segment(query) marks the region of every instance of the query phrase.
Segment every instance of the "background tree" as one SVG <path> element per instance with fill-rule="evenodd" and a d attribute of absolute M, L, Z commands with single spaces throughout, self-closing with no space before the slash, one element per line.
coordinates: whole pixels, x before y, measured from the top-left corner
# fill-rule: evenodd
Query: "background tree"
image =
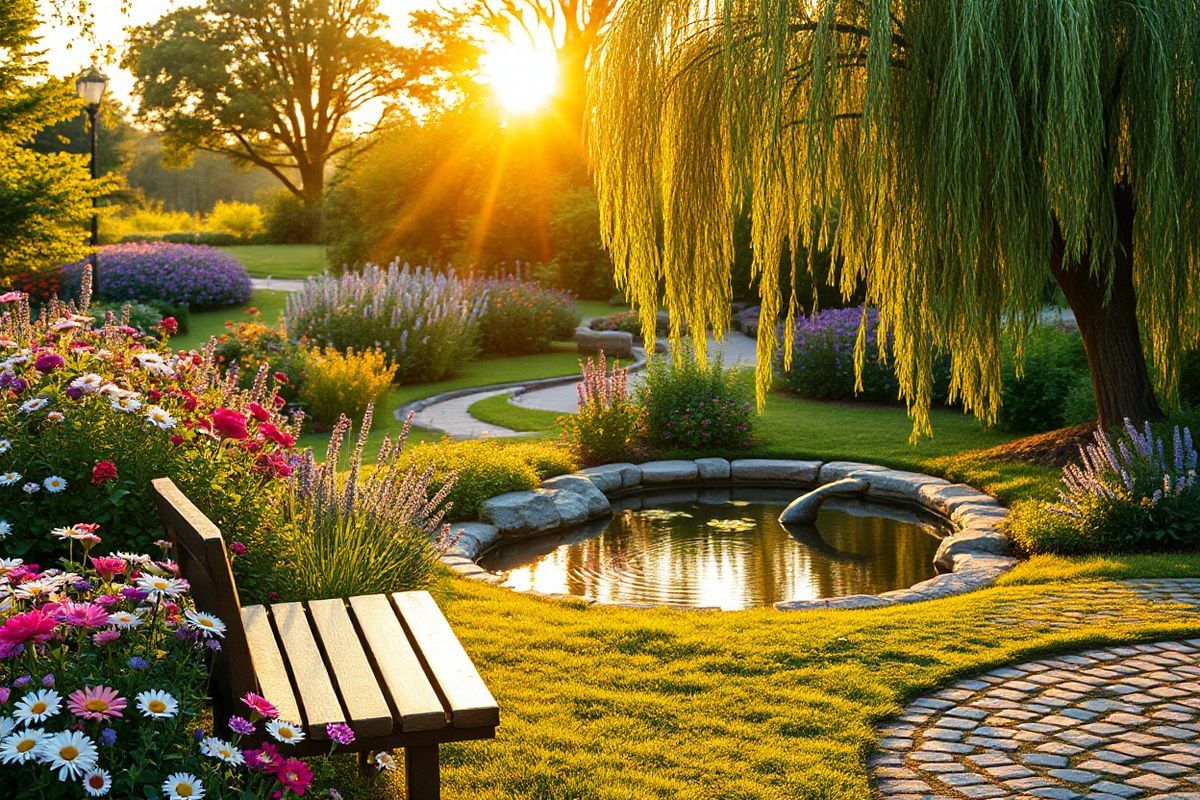
<path fill-rule="evenodd" d="M 419 79 L 420 53 L 388 42 L 382 34 L 388 19 L 379 9 L 379 0 L 214 0 L 206 5 L 178 9 L 155 22 L 131 31 L 125 65 L 135 75 L 141 118 L 159 129 L 168 155 L 184 161 L 193 150 L 213 151 L 267 170 L 310 207 L 321 198 L 328 166 L 335 157 L 352 155 L 371 143 L 373 134 L 391 125 L 397 117 L 396 96 L 420 97 L 434 90 Z M 368 129 L 349 134 L 350 118 L 371 113 L 375 119 Z"/>
<path fill-rule="evenodd" d="M 1174 397 L 1180 352 L 1200 337 L 1200 13 L 1195 0 L 1100 0 L 1084 3 L 995 0 L 730 0 L 718 8 L 691 0 L 629 0 L 613 24 L 595 69 L 593 146 L 603 227 L 621 282 L 631 289 L 651 325 L 661 279 L 671 311 L 693 328 L 726 326 L 734 219 L 748 195 L 764 319 L 775 318 L 785 306 L 774 265 L 785 247 L 832 246 L 842 291 L 865 284 L 867 302 L 881 310 L 880 337 L 895 336 L 891 356 L 918 433 L 928 433 L 933 359 L 940 350 L 951 353 L 953 393 L 984 420 L 995 420 L 1000 398 L 1000 346 L 1005 329 L 1019 341 L 1037 316 L 1048 275 L 1060 285 L 1081 327 L 1102 424 L 1160 416 L 1152 375 L 1163 398 Z M 775 325 L 759 327 L 759 391 L 765 392 L 778 346 Z"/>
<path fill-rule="evenodd" d="M 91 194 L 101 189 L 89 179 L 86 159 L 66 153 L 39 153 L 28 146 L 41 131 L 70 118 L 78 112 L 78 101 L 69 83 L 49 78 L 33 34 L 37 21 L 34 0 L 8 0 L 0 5 L 0 278 L 47 268 L 79 258 L 86 252 L 83 221 L 90 213 Z"/>

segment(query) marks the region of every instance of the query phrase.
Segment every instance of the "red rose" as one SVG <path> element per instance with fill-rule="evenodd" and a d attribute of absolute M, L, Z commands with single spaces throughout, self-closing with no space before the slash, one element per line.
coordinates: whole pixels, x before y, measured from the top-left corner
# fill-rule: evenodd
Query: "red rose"
<path fill-rule="evenodd" d="M 248 438 L 249 434 L 246 426 L 247 422 L 246 416 L 233 410 L 225 408 L 218 408 L 211 413 L 211 421 L 213 429 L 224 438 L 243 440 Z"/>
<path fill-rule="evenodd" d="M 295 438 L 289 434 L 278 429 L 275 425 L 268 423 L 263 423 L 259 428 L 260 433 L 282 447 L 289 448 L 295 444 Z"/>
<path fill-rule="evenodd" d="M 160 328 L 168 335 L 175 335 L 178 331 L 178 321 L 173 316 L 169 316 L 162 319 L 159 324 Z"/>
<path fill-rule="evenodd" d="M 248 406 L 248 409 L 255 419 L 264 423 L 270 419 L 270 413 L 260 405 L 252 401 Z"/>
<path fill-rule="evenodd" d="M 91 484 L 96 485 L 100 485 L 108 481 L 118 477 L 118 471 L 114 462 L 108 459 L 97 461 L 93 467 Z"/>

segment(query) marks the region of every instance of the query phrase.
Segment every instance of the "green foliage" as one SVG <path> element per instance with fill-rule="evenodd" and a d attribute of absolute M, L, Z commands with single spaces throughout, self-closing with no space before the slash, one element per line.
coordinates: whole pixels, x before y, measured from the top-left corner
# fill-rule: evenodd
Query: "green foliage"
<path fill-rule="evenodd" d="M 472 291 L 486 296 L 479 320 L 480 349 L 485 353 L 508 355 L 530 354 L 549 350 L 551 343 L 570 339 L 580 319 L 580 313 L 574 297 L 565 292 L 541 287 L 536 284 L 516 278 L 472 282 Z"/>
<path fill-rule="evenodd" d="M 538 278 L 550 285 L 570 291 L 580 298 L 605 299 L 611 297 L 615 290 L 612 260 L 604 248 L 600 233 L 598 205 L 593 188 L 589 185 L 579 187 L 567 187 L 558 192 L 554 199 L 554 208 L 549 220 L 549 233 L 553 243 L 554 255 Z"/>
<path fill-rule="evenodd" d="M 97 320 L 103 320 L 107 312 L 111 312 L 119 323 L 123 322 L 145 334 L 153 334 L 164 317 L 175 317 L 179 332 L 186 333 L 189 316 L 187 306 L 175 306 L 159 301 L 116 301 L 114 302 L 92 303 L 91 312 Z"/>
<path fill-rule="evenodd" d="M 357 353 L 352 348 L 344 352 L 331 348 L 309 350 L 302 356 L 304 376 L 298 395 L 305 413 L 319 423 L 331 426 L 343 414 L 355 419 L 360 418 L 368 407 L 389 389 L 396 370 L 380 350 L 369 350 Z"/>
<path fill-rule="evenodd" d="M 383 34 L 388 21 L 377 0 L 289 0 L 279 3 L 263 3 L 258 0 L 217 0 L 202 7 L 179 8 L 156 21 L 131 30 L 124 64 L 135 76 L 140 118 L 160 129 L 168 156 L 183 164 L 196 149 L 222 153 L 242 163 L 261 167 L 270 172 L 290 191 L 312 208 L 322 195 L 326 165 L 336 156 L 356 153 L 370 137 L 347 135 L 347 119 L 381 99 L 398 95 L 415 80 L 417 54 L 389 42 Z M 400 104 L 386 104 L 377 126 L 388 125 Z"/>
<path fill-rule="evenodd" d="M 296 196 L 285 190 L 281 190 L 271 194 L 266 204 L 266 239 L 273 244 L 312 244 L 320 241 L 321 215 L 319 208 L 308 207 Z"/>
<path fill-rule="evenodd" d="M 0 6 L 0 286 L 12 274 L 46 269 L 78 259 L 86 252 L 84 220 L 89 217 L 91 198 L 109 184 L 94 184 L 88 176 L 86 158 L 68 153 L 40 153 L 27 146 L 44 129 L 72 118 L 78 111 L 78 101 L 67 82 L 49 77 L 32 33 L 37 25 L 37 9 L 33 0 L 13 0 Z"/>
<path fill-rule="evenodd" d="M 1003 397 L 999 420 L 1002 430 L 1036 432 L 1056 429 L 1066 425 L 1091 421 L 1096 415 L 1094 396 L 1082 341 L 1077 332 L 1040 326 L 1025 339 L 1023 358 L 1009 351 L 1005 355 L 1003 374 Z"/>
<path fill-rule="evenodd" d="M 636 393 L 637 402 L 640 407 L 642 426 L 649 445 L 664 449 L 704 450 L 721 448 L 738 449 L 750 446 L 755 411 L 752 401 L 752 379 L 746 370 L 724 368 L 720 360 L 702 365 L 686 350 L 678 362 L 659 357 L 652 360 Z"/>
<path fill-rule="evenodd" d="M 623 7 L 593 65 L 591 142 L 605 239 L 614 257 L 619 283 L 637 300 L 647 332 L 664 286 L 666 306 L 693 330 L 726 327 L 736 218 L 747 207 L 764 320 L 793 314 L 796 299 L 782 289 L 777 267 L 784 251 L 833 253 L 835 282 L 846 295 L 865 285 L 866 304 L 881 311 L 880 337 L 893 337 L 897 378 L 914 418 L 914 434 L 928 434 L 937 353 L 950 352 L 952 386 L 969 411 L 994 422 L 1001 404 L 1001 354 L 1005 327 L 1019 340 L 1042 305 L 1052 254 L 1110 285 L 1119 262 L 1132 256 L 1139 318 L 1161 389 L 1169 396 L 1176 383 L 1179 353 L 1200 336 L 1200 207 L 1192 200 L 1200 194 L 1200 19 L 1193 0 L 1101 2 L 1069 7 L 1053 0 L 1014 3 L 1003 0 L 888 2 L 741 0 L 700 8 L 689 0 L 652 0 Z M 759 327 L 758 399 L 764 400 L 779 344 L 774 325 Z"/>
<path fill-rule="evenodd" d="M 205 226 L 210 232 L 229 234 L 241 240 L 250 239 L 263 231 L 265 226 L 265 216 L 261 207 L 255 204 L 232 201 L 218 201 L 206 219 Z"/>
<path fill-rule="evenodd" d="M 277 392 L 289 402 L 295 401 L 303 391 L 307 372 L 307 358 L 303 348 L 289 340 L 286 328 L 282 323 L 271 325 L 265 323 L 259 309 L 253 307 L 247 310 L 248 319 L 224 322 L 225 331 L 215 336 L 214 358 L 222 369 L 237 368 L 239 385 L 246 389 L 252 386 L 261 370 L 265 368 L 268 373 L 283 375 L 282 380 L 278 380 Z M 332 421 L 338 419 L 335 411 Z"/>
<path fill-rule="evenodd" d="M 549 442 L 508 442 L 492 439 L 465 441 L 445 441 L 420 444 L 406 452 L 404 463 L 421 471 L 432 469 L 432 483 L 436 486 L 453 479 L 453 487 L 446 498 L 450 504 L 449 514 L 451 519 L 472 519 L 478 516 L 480 504 L 491 497 L 510 491 L 528 490 L 536 487 L 543 479 L 572 471 L 577 466 L 570 452 Z"/>
<path fill-rule="evenodd" d="M 579 413 L 561 417 L 564 440 L 581 463 L 588 465 L 631 460 L 639 449 L 640 419 L 641 412 L 628 391 L 628 371 L 615 362 L 610 371 L 603 351 L 597 361 L 590 357 L 581 365 L 582 379 L 579 385 Z"/>

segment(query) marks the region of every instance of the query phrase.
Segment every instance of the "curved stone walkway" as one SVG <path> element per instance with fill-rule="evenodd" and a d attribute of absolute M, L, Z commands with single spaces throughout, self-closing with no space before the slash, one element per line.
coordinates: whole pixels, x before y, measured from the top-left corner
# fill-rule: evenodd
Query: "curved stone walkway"
<path fill-rule="evenodd" d="M 1095 649 L 993 670 L 914 701 L 880 732 L 879 749 L 869 762 L 876 796 L 888 800 L 971 800 L 979 798 L 1074 800 L 1200 800 L 1200 639 Z M 1128 581 L 1117 585 L 1153 602 L 1182 603 L 1200 608 L 1200 580 Z"/>

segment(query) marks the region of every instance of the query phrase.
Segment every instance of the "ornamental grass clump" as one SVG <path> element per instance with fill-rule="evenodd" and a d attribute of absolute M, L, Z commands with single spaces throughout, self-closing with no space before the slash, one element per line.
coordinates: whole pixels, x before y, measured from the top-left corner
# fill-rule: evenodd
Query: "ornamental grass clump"
<path fill-rule="evenodd" d="M 639 433 L 640 412 L 628 389 L 628 370 L 615 363 L 610 370 L 602 351 L 598 359 L 589 358 L 581 365 L 582 379 L 578 386 L 578 414 L 560 417 L 565 442 L 583 464 L 590 465 L 629 459 L 635 450 Z"/>
<path fill-rule="evenodd" d="M 9 555 L 40 559 L 53 554 L 52 542 L 43 534 L 64 518 L 90 519 L 111 531 L 112 544 L 120 549 L 144 550 L 161 532 L 148 486 L 152 478 L 170 477 L 228 536 L 249 546 L 253 554 L 240 565 L 248 586 L 257 586 L 255 569 L 272 569 L 277 561 L 271 553 L 269 506 L 265 501 L 287 474 L 300 418 L 282 416 L 274 379 L 260 369 L 246 388 L 240 387 L 237 372 L 217 365 L 211 345 L 202 353 L 173 353 L 108 315 L 98 321 L 90 309 L 90 272 L 85 270 L 80 304 L 52 302 L 34 319 L 27 298 L 19 293 L 0 294 L 0 532 Z M 169 335 L 169 320 L 161 321 L 162 335 Z"/>
<path fill-rule="evenodd" d="M 308 279 L 301 290 L 290 294 L 285 315 L 290 335 L 305 338 L 313 345 L 363 351 L 380 348 L 397 368 L 396 380 L 407 382 L 437 381 L 452 374 L 478 353 L 479 321 L 487 297 L 474 292 L 452 272 L 440 274 L 426 267 L 411 267 L 393 262 L 387 269 L 370 264 L 360 272 L 348 272 L 339 276 L 325 275 Z"/>
<path fill-rule="evenodd" d="M 298 459 L 281 502 L 288 573 L 276 588 L 280 599 L 309 600 L 414 589 L 429 584 L 439 557 L 450 544 L 449 529 L 443 520 L 449 506 L 445 501 L 454 484 L 454 475 L 446 476 L 439 486 L 434 484 L 432 467 L 410 466 L 401 454 L 412 422 L 407 423 L 395 441 L 385 436 L 373 468 L 363 467 L 363 455 L 372 423 L 373 407 L 368 405 L 346 474 L 339 474 L 337 466 L 352 425 L 344 414 L 333 430 L 325 460 L 318 462 L 310 448 Z"/>
<path fill-rule="evenodd" d="M 1107 551 L 1192 549 L 1200 544 L 1200 480 L 1197 473 L 1198 454 L 1189 428 L 1173 427 L 1169 443 L 1147 423 L 1140 431 L 1127 419 L 1122 434 L 1114 439 L 1101 429 L 1094 434 L 1094 443 L 1080 449 L 1080 460 L 1064 469 L 1058 500 L 1052 503 L 1029 503 L 1018 506 L 1007 523 L 1008 533 L 1025 550 L 1035 553 L 1081 553 Z"/>
<path fill-rule="evenodd" d="M 211 660 L 220 650 L 228 627 L 222 619 L 196 608 L 164 541 L 159 560 L 134 552 L 110 551 L 97 524 L 78 522 L 40 533 L 71 553 L 52 567 L 0 556 L 0 785 L 10 800 L 54 800 L 90 797 L 234 800 L 282 800 L 331 789 L 328 758 L 305 762 L 287 751 L 304 736 L 295 722 L 275 719 L 275 710 L 262 698 L 250 695 L 244 699 L 245 709 L 221 726 L 223 735 L 211 735 L 203 727 Z M 330 729 L 330 740 L 347 745 L 354 734 Z M 259 734 L 263 744 L 242 743 L 252 734 Z"/>
<path fill-rule="evenodd" d="M 196 309 L 227 307 L 247 302 L 252 294 L 251 280 L 244 266 L 236 259 L 217 248 L 198 245 L 157 242 L 138 242 L 101 247 L 97 254 L 102 281 L 100 288 L 103 297 L 119 301 L 161 301 Z M 74 265 L 66 268 L 67 283 L 74 283 L 83 265 Z"/>

